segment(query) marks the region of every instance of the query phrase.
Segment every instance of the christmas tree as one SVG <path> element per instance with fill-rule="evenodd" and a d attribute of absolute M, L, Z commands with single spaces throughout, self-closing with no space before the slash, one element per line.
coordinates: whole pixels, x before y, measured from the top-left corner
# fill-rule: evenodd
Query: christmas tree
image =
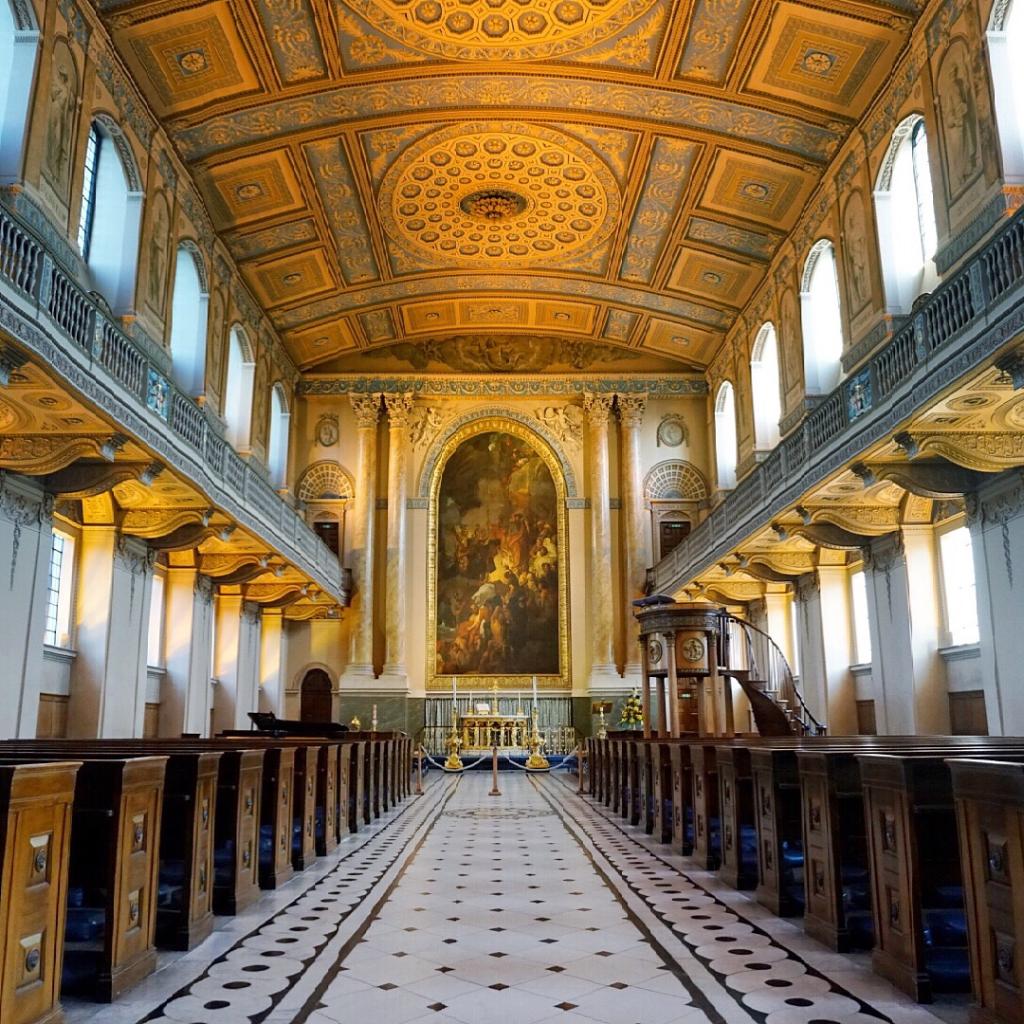
<path fill-rule="evenodd" d="M 632 694 L 625 700 L 622 707 L 620 717 L 620 725 L 627 727 L 641 726 L 643 722 L 642 707 L 638 691 L 634 690 Z"/>

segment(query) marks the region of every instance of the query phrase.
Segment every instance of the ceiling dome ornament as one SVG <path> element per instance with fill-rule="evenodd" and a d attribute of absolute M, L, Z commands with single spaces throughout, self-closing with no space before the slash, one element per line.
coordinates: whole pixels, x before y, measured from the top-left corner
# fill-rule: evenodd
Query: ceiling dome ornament
<path fill-rule="evenodd" d="M 349 6 L 376 28 L 398 41 L 434 56 L 451 60 L 486 61 L 534 60 L 567 56 L 607 39 L 629 26 L 652 8 L 657 0 L 349 0 Z"/>
<path fill-rule="evenodd" d="M 617 219 L 621 199 L 613 175 L 600 157 L 582 143 L 559 131 L 530 124 L 484 122 L 453 125 L 427 135 L 400 156 L 386 174 L 380 192 L 381 219 L 390 237 L 420 257 L 435 261 L 466 263 L 485 268 L 550 261 L 585 248 L 589 250 L 608 237 Z"/>

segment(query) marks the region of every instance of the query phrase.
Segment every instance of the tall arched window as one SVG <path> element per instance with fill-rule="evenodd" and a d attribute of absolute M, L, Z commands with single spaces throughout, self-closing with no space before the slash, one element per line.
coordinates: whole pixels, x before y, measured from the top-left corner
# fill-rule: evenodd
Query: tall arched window
<path fill-rule="evenodd" d="M 916 114 L 905 119 L 895 130 L 879 174 L 875 196 L 880 251 L 887 303 L 890 312 L 908 313 L 918 295 L 934 287 L 937 277 L 933 260 L 937 243 L 937 238 L 926 129 L 923 116 Z"/>
<path fill-rule="evenodd" d="M 751 371 L 752 395 L 755 437 L 755 448 L 762 451 L 773 448 L 780 440 L 779 423 L 781 416 L 781 403 L 778 344 L 776 331 L 772 322 L 766 322 L 759 330 L 752 350 Z"/>
<path fill-rule="evenodd" d="M 1024 0 L 1014 0 L 1007 6 L 1000 3 L 993 4 L 993 13 L 987 37 L 1004 180 L 1009 184 L 1024 183 L 1024 62 L 1020 59 L 1024 49 Z"/>
<path fill-rule="evenodd" d="M 7 0 L 0 0 L 0 184 L 20 180 L 29 101 L 34 77 L 39 34 L 34 28 L 22 23 Z M 72 83 L 68 83 L 68 91 L 77 94 L 77 72 Z M 26 12 L 31 15 L 32 5 L 25 5 Z M 61 73 L 67 76 L 67 68 L 60 68 Z"/>
<path fill-rule="evenodd" d="M 735 398 L 735 391 L 731 382 L 724 381 L 717 392 L 715 403 L 715 442 L 717 477 L 717 484 L 720 489 L 727 489 L 736 486 L 737 450 L 737 432 Z"/>
<path fill-rule="evenodd" d="M 276 383 L 271 390 L 270 401 L 270 414 L 267 450 L 267 463 L 271 484 L 276 488 L 282 488 L 286 485 L 288 456 L 290 414 L 288 410 L 284 388 L 280 383 Z"/>
<path fill-rule="evenodd" d="M 91 124 L 86 151 L 78 235 L 80 251 L 88 266 L 93 287 L 103 295 L 116 313 L 133 309 L 138 254 L 142 199 L 141 181 L 126 141 L 116 126 L 105 119 L 96 118 Z"/>
<path fill-rule="evenodd" d="M 182 244 L 177 251 L 171 318 L 171 340 L 172 374 L 180 387 L 193 397 L 204 392 L 207 337 L 208 295 L 202 281 L 200 256 L 191 246 Z"/>
<path fill-rule="evenodd" d="M 833 244 L 827 239 L 821 239 L 812 247 L 805 263 L 801 289 L 801 313 L 804 356 L 805 382 L 808 394 L 825 395 L 834 388 L 840 379 L 842 371 L 843 334 L 836 262 Z"/>
<path fill-rule="evenodd" d="M 250 444 L 254 370 L 255 366 L 253 351 L 241 327 L 235 324 L 229 333 L 227 377 L 223 410 L 228 440 L 238 451 L 248 451 Z"/>

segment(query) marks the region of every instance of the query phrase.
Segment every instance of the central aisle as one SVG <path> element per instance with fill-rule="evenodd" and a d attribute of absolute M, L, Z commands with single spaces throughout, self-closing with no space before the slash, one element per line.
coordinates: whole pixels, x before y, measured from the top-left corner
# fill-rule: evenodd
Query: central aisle
<path fill-rule="evenodd" d="M 310 1024 L 361 1021 L 395 1024 L 408 1021 L 459 1021 L 468 1024 L 523 1024 L 551 1020 L 579 1024 L 580 1018 L 628 1024 L 695 1023 L 708 1019 L 687 988 L 628 915 L 617 895 L 599 875 L 578 841 L 566 828 L 539 782 L 518 773 L 501 775 L 502 797 L 489 797 L 490 774 L 468 773 L 463 777 L 382 910 L 322 995 L 323 1008 L 309 1018 Z"/>
<path fill-rule="evenodd" d="M 236 918 L 225 920 L 212 937 L 108 1008 L 76 1006 L 68 1024 L 468 1024 L 752 1024 L 940 1024 L 869 971 L 869 958 L 836 955 L 804 936 L 799 921 L 780 921 L 751 900 L 611 816 L 607 809 L 575 793 L 567 778 L 504 773 L 500 780 L 503 796 L 491 798 L 489 774 L 471 772 L 459 777 L 433 775 L 425 793 L 343 842 L 340 850 Z"/>

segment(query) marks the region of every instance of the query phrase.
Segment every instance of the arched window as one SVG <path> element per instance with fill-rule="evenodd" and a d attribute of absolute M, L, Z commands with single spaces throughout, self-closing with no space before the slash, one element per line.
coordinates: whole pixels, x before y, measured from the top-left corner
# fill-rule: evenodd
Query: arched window
<path fill-rule="evenodd" d="M 918 295 L 934 287 L 937 277 L 933 259 L 937 244 L 937 238 L 926 129 L 923 117 L 916 114 L 905 119 L 897 128 L 879 174 L 875 196 L 881 260 L 888 310 L 895 313 L 908 313 Z"/>
<path fill-rule="evenodd" d="M 832 242 L 822 238 L 812 247 L 805 263 L 801 291 L 801 313 L 806 391 L 810 394 L 825 395 L 836 386 L 841 376 L 841 360 L 843 349 L 843 334 L 835 253 Z"/>
<path fill-rule="evenodd" d="M 204 392 L 207 337 L 208 295 L 202 280 L 200 257 L 190 245 L 180 245 L 177 251 L 171 318 L 171 339 L 172 373 L 177 384 L 190 395 L 195 396 Z"/>
<path fill-rule="evenodd" d="M 227 377 L 223 410 L 228 440 L 238 451 L 248 451 L 250 444 L 250 437 L 253 391 L 253 381 L 255 365 L 253 351 L 241 327 L 235 324 L 229 332 Z"/>
<path fill-rule="evenodd" d="M 781 416 L 781 403 L 778 344 L 776 331 L 772 322 L 766 322 L 760 329 L 754 343 L 751 361 L 751 376 L 755 439 L 755 448 L 763 451 L 773 448 L 779 441 L 779 423 Z"/>
<path fill-rule="evenodd" d="M 267 449 L 267 463 L 271 485 L 279 489 L 286 485 L 289 441 L 289 428 L 290 414 L 288 410 L 284 388 L 280 383 L 276 383 L 271 390 L 270 401 L 270 416 Z"/>
<path fill-rule="evenodd" d="M 79 249 L 88 266 L 93 287 L 103 295 L 116 313 L 134 308 L 142 197 L 141 182 L 126 142 L 117 127 L 105 119 L 98 118 L 91 123 L 86 151 L 78 235 Z"/>
<path fill-rule="evenodd" d="M 1024 62 L 1020 59 L 1024 49 L 1024 0 L 1015 0 L 1007 6 L 999 3 L 993 4 L 993 13 L 987 37 L 996 115 L 1005 183 L 1010 184 L 1024 183 Z"/>
<path fill-rule="evenodd" d="M 0 185 L 20 180 L 29 100 L 34 79 L 39 33 L 35 29 L 20 23 L 8 0 L 0 0 Z M 66 82 L 70 106 L 77 100 L 77 74 L 72 63 L 70 74 L 67 67 L 55 62 L 54 73 L 62 76 L 62 82 L 72 76 L 74 80 Z M 26 12 L 31 12 L 32 5 L 25 5 Z"/>
<path fill-rule="evenodd" d="M 715 439 L 717 482 L 719 489 L 727 489 L 736 486 L 737 450 L 737 432 L 735 398 L 735 391 L 731 382 L 725 381 L 721 385 L 717 393 L 715 404 Z"/>

